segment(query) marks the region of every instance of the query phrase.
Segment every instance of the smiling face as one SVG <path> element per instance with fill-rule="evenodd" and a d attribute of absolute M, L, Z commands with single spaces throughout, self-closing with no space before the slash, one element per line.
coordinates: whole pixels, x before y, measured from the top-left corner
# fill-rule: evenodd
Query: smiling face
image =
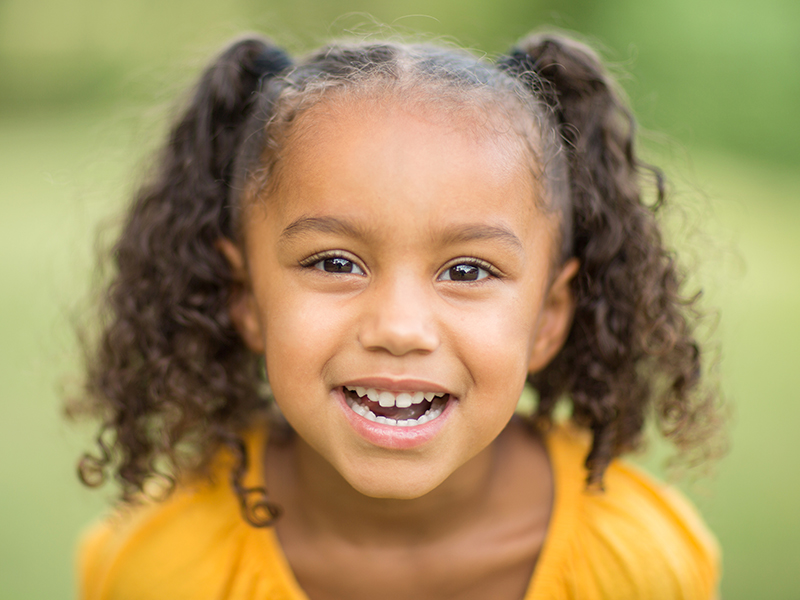
<path fill-rule="evenodd" d="M 542 368 L 564 342 L 571 318 L 572 299 L 568 284 L 576 265 L 552 269 L 558 226 L 556 215 L 539 208 L 544 204 L 517 139 L 488 130 L 477 112 L 458 116 L 458 127 L 433 108 L 429 114 L 407 113 L 399 102 L 385 98 L 381 101 L 351 99 L 344 111 L 322 104 L 306 112 L 280 160 L 280 183 L 268 197 L 247 207 L 244 224 L 246 264 L 234 245 L 225 242 L 222 249 L 241 273 L 245 290 L 233 297 L 231 317 L 251 350 L 266 354 L 267 372 L 277 404 L 302 441 L 331 464 L 359 493 L 376 498 L 415 498 L 430 492 L 491 444 L 510 420 L 528 372 Z"/>

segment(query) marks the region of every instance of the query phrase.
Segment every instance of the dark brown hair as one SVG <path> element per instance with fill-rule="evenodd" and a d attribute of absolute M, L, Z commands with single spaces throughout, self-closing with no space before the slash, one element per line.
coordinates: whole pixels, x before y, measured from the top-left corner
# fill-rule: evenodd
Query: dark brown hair
<path fill-rule="evenodd" d="M 150 478 L 161 475 L 172 483 L 179 472 L 203 472 L 222 445 L 229 447 L 237 460 L 231 479 L 248 521 L 259 526 L 271 523 L 277 512 L 260 489 L 245 489 L 242 482 L 248 459 L 240 432 L 269 406 L 260 358 L 248 351 L 234 329 L 226 309 L 233 282 L 230 268 L 214 245 L 221 237 L 236 239 L 242 202 L 272 181 L 286 135 L 301 112 L 335 90 L 361 90 L 378 80 L 402 94 L 434 89 L 463 98 L 480 98 L 487 110 L 504 110 L 523 124 L 535 162 L 562 221 L 562 258 L 577 257 L 581 268 L 573 284 L 577 300 L 574 323 L 565 345 L 548 367 L 528 378 L 541 397 L 532 419 L 547 424 L 559 399 L 570 399 L 573 419 L 594 433 L 587 464 L 589 483 L 601 483 L 603 472 L 614 457 L 637 446 L 646 417 L 652 412 L 663 434 L 683 449 L 697 448 L 714 423 L 714 396 L 701 386 L 701 353 L 692 332 L 696 298 L 681 295 L 682 276 L 662 240 L 655 216 L 665 201 L 661 173 L 641 163 L 634 152 L 634 121 L 594 52 L 583 45 L 560 35 L 532 35 L 493 64 L 456 50 L 382 43 L 327 46 L 295 66 L 284 52 L 256 37 L 235 41 L 203 72 L 190 103 L 172 129 L 152 179 L 137 192 L 113 252 L 114 273 L 104 296 L 100 340 L 87 346 L 85 393 L 70 409 L 89 413 L 101 421 L 97 453 L 84 455 L 79 468 L 83 482 L 97 486 L 110 471 L 120 485 L 123 500 L 135 498 Z M 657 200 L 650 206 L 643 201 L 639 186 L 649 174 L 655 182 Z M 443 97 L 441 93 L 423 93 L 423 101 Z"/>

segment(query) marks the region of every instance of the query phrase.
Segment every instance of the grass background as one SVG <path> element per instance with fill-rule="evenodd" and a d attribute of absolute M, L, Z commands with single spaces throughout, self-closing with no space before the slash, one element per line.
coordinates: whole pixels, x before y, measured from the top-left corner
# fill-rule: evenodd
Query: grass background
<path fill-rule="evenodd" d="M 757 4 L 711 0 L 640 3 L 624 0 L 520 3 L 514 0 L 423 3 L 363 2 L 209 2 L 132 2 L 4 0 L 0 6 L 0 376 L 0 598 L 73 598 L 73 547 L 80 530 L 105 510 L 112 490 L 87 491 L 77 483 L 74 462 L 91 437 L 91 427 L 66 425 L 61 415 L 61 386 L 76 374 L 77 349 L 71 327 L 91 283 L 97 224 L 114 221 L 134 183 L 142 158 L 157 141 L 172 100 L 221 41 L 244 29 L 264 30 L 294 49 L 308 48 L 321 39 L 366 20 L 362 15 L 335 21 L 346 10 L 368 10 L 380 21 L 454 37 L 473 47 L 499 52 L 519 35 L 545 21 L 578 30 L 605 44 L 606 54 L 632 74 L 623 82 L 646 129 L 666 132 L 667 136 L 646 135 L 648 152 L 668 168 L 680 210 L 671 232 L 706 291 L 706 304 L 720 310 L 713 341 L 721 347 L 720 376 L 731 414 L 729 455 L 718 464 L 715 475 L 686 486 L 723 545 L 724 559 L 723 598 L 800 598 L 800 392 L 800 235 L 800 153 L 798 146 L 800 95 L 800 2 L 765 0 Z M 658 469 L 657 452 L 639 459 Z M 422 12 L 430 17 L 396 18 Z"/>

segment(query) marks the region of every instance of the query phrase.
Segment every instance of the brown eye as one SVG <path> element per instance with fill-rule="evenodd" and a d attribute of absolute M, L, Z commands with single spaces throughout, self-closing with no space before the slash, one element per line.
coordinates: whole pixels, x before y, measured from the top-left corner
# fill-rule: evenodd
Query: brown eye
<path fill-rule="evenodd" d="M 485 269 L 473 264 L 466 263 L 462 263 L 453 266 L 447 269 L 440 275 L 439 280 L 448 281 L 475 281 L 489 277 L 489 272 Z"/>
<path fill-rule="evenodd" d="M 351 260 L 341 257 L 328 257 L 317 262 L 313 265 L 316 269 L 331 273 L 357 274 L 362 275 L 364 274 L 363 270 Z"/>

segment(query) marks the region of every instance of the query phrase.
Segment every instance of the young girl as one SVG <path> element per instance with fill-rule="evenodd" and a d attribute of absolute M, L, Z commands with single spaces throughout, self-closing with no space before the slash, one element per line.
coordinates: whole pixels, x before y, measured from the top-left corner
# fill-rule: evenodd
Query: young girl
<path fill-rule="evenodd" d="M 633 120 L 592 50 L 561 36 L 532 35 L 494 63 L 451 49 L 389 43 L 332 45 L 297 62 L 262 38 L 236 40 L 208 67 L 164 148 L 154 178 L 137 193 L 112 256 L 117 270 L 109 288 L 102 337 L 88 363 L 87 406 L 102 421 L 97 454 L 83 457 L 82 480 L 97 485 L 109 470 L 123 489 L 121 509 L 85 537 L 79 560 L 81 594 L 85 599 L 386 599 L 713 598 L 720 574 L 715 541 L 684 498 L 616 458 L 638 446 L 647 415 L 682 449 L 696 448 L 713 421 L 713 399 L 702 389 L 699 351 L 689 318 L 694 303 L 680 294 L 681 275 L 661 239 L 655 215 L 663 197 L 659 172 L 642 164 L 633 151 Z M 538 404 L 526 413 L 517 406 L 526 380 L 538 391 Z M 654 174 L 658 201 L 651 207 L 640 197 L 640 182 Z M 553 419 L 554 407 L 563 400 L 570 408 L 570 419 Z"/>

